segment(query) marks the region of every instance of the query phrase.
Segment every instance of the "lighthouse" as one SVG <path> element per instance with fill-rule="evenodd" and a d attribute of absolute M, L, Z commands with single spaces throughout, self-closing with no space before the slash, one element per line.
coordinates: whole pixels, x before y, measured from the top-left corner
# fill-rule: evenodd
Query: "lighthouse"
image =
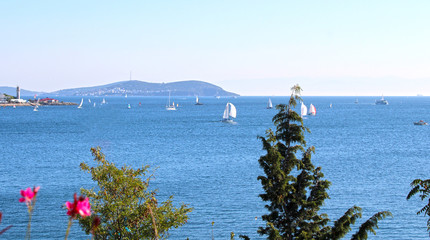
<path fill-rule="evenodd" d="M 20 99 L 20 88 L 21 87 L 17 86 L 16 93 L 16 98 L 19 99 Z"/>

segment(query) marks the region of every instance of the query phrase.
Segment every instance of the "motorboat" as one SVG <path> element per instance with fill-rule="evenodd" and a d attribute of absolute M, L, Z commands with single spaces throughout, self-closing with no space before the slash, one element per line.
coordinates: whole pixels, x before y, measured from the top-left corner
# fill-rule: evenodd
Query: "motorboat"
<path fill-rule="evenodd" d="M 377 105 L 388 105 L 388 101 L 384 99 L 383 95 L 382 98 L 380 100 L 376 100 L 375 103 Z"/>
<path fill-rule="evenodd" d="M 422 120 L 421 120 L 417 122 L 414 122 L 414 125 L 428 125 L 428 123 L 427 123 Z"/>

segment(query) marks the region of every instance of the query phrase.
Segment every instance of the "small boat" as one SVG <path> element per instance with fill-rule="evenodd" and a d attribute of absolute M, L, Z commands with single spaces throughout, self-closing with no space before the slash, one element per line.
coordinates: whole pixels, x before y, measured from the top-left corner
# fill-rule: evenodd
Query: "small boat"
<path fill-rule="evenodd" d="M 94 101 L 93 106 L 96 107 L 96 103 Z"/>
<path fill-rule="evenodd" d="M 302 119 L 306 114 L 307 116 L 307 109 L 306 105 L 303 104 L 303 101 L 301 104 L 301 115 Z"/>
<path fill-rule="evenodd" d="M 359 103 L 358 98 L 357 98 L 354 103 L 357 104 Z"/>
<path fill-rule="evenodd" d="M 171 110 L 176 110 L 176 108 L 174 102 L 173 102 L 171 106 L 170 104 L 170 90 L 169 92 L 168 105 L 166 105 L 166 110 L 173 111 Z"/>
<path fill-rule="evenodd" d="M 199 102 L 199 99 L 197 95 L 196 97 L 196 101 L 195 105 L 203 105 L 203 104 Z"/>
<path fill-rule="evenodd" d="M 125 94 L 125 98 L 127 98 L 127 94 Z"/>
<path fill-rule="evenodd" d="M 315 116 L 316 114 L 316 109 L 314 105 L 312 104 L 310 104 L 308 115 L 310 115 Z"/>
<path fill-rule="evenodd" d="M 428 125 L 428 123 L 427 123 L 422 120 L 418 121 L 420 122 L 414 122 L 414 125 Z"/>
<path fill-rule="evenodd" d="M 104 97 L 101 103 L 101 104 L 105 104 L 106 102 Z"/>
<path fill-rule="evenodd" d="M 227 123 L 231 123 L 235 122 L 230 118 L 236 118 L 236 114 L 237 112 L 235 106 L 231 103 L 228 102 L 226 105 L 226 107 L 223 114 L 223 118 L 222 121 Z"/>
<path fill-rule="evenodd" d="M 129 103 L 128 105 L 128 109 L 131 109 L 131 105 Z"/>
<path fill-rule="evenodd" d="M 383 95 L 380 100 L 376 100 L 375 103 L 377 105 L 388 105 L 388 101 L 384 99 Z"/>
<path fill-rule="evenodd" d="M 81 109 L 82 107 L 83 102 L 83 98 L 82 98 L 80 103 L 78 107 L 77 108 Z"/>
<path fill-rule="evenodd" d="M 91 99 L 88 99 L 89 103 L 91 103 Z"/>
<path fill-rule="evenodd" d="M 220 96 L 216 96 L 216 99 L 220 99 Z"/>
<path fill-rule="evenodd" d="M 332 108 L 332 103 L 330 103 L 329 108 Z"/>
<path fill-rule="evenodd" d="M 271 99 L 269 98 L 267 105 L 266 109 L 267 108 L 268 109 L 272 109 L 273 107 Z"/>

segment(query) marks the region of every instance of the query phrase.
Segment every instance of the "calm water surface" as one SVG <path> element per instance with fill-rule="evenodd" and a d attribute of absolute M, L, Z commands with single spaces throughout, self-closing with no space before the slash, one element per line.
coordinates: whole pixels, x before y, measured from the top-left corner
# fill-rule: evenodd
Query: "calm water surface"
<path fill-rule="evenodd" d="M 175 203 L 187 203 L 194 209 L 186 226 L 171 231 L 170 239 L 211 239 L 212 233 L 211 222 L 215 222 L 213 229 L 214 239 L 229 239 L 230 232 L 249 235 L 253 239 L 264 239 L 256 233 L 258 226 L 265 226 L 260 217 L 266 211 L 258 196 L 263 191 L 256 177 L 263 173 L 258 164 L 258 157 L 264 153 L 257 135 L 265 135 L 265 130 L 273 127 L 271 120 L 276 111 L 265 109 L 268 97 L 210 98 L 201 98 L 202 106 L 194 106 L 194 98 L 177 97 L 171 98 L 180 105 L 177 111 L 167 111 L 163 108 L 168 98 L 154 97 L 106 97 L 108 104 L 100 105 L 102 98 L 90 98 L 98 104 L 94 108 L 85 97 L 83 109 L 78 109 L 74 106 L 42 106 L 39 112 L 33 112 L 31 107 L 0 108 L 0 211 L 4 213 L 1 226 L 15 225 L 1 237 L 7 239 L 24 238 L 27 221 L 26 205 L 18 202 L 20 189 L 35 185 L 41 186 L 32 224 L 32 239 L 60 239 L 64 237 L 68 219 L 62 205 L 73 198 L 73 192 L 79 192 L 80 188 L 94 186 L 89 175 L 79 170 L 79 164 L 84 161 L 91 163 L 90 147 L 100 146 L 108 159 L 119 165 L 127 164 L 136 167 L 149 164 L 155 176 L 151 187 L 158 189 L 159 198 L 163 200 L 173 194 Z M 377 106 L 373 104 L 377 97 L 359 97 L 359 104 L 354 104 L 355 97 L 303 97 L 306 104 L 315 104 L 318 115 L 303 120 L 312 133 L 306 135 L 307 143 L 316 147 L 316 152 L 312 158 L 315 165 L 320 166 L 327 179 L 332 182 L 329 192 L 331 199 L 327 201 L 323 209 L 333 221 L 354 205 L 362 206 L 364 214 L 359 224 L 378 211 L 389 210 L 395 215 L 380 222 L 376 237 L 369 234 L 369 239 L 428 239 L 426 228 L 426 218 L 415 214 L 424 204 L 417 199 L 406 201 L 410 182 L 416 178 L 428 178 L 430 135 L 430 126 L 414 126 L 413 122 L 422 119 L 430 122 L 430 97 L 385 97 L 391 104 L 387 106 Z M 236 106 L 238 114 L 235 125 L 220 122 L 225 105 L 229 100 Z M 76 223 L 72 226 L 71 239 L 88 239 Z M 274 104 L 286 103 L 287 97 L 271 97 Z M 79 102 L 81 98 L 64 98 L 59 100 Z M 127 104 L 131 104 L 131 109 L 127 109 Z"/>

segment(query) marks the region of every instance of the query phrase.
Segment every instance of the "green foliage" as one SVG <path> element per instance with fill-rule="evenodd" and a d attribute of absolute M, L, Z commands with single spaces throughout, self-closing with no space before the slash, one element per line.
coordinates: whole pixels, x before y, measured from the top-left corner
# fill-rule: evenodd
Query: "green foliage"
<path fill-rule="evenodd" d="M 314 147 L 306 147 L 304 132 L 310 132 L 308 128 L 304 127 L 302 118 L 293 109 L 301 99 L 300 94 L 301 90 L 300 86 L 296 85 L 291 89 L 292 93 L 288 105 L 281 104 L 276 107 L 279 111 L 274 117 L 273 121 L 276 127 L 275 131 L 270 129 L 266 131 L 266 137 L 259 137 L 267 154 L 260 157 L 259 163 L 266 175 L 257 177 L 261 182 L 264 193 L 259 195 L 263 201 L 267 202 L 266 207 L 269 213 L 261 217 L 267 223 L 266 227 L 260 227 L 258 231 L 261 235 L 267 235 L 267 239 L 275 240 L 306 239 L 339 239 L 345 236 L 351 229 L 356 220 L 361 217 L 361 208 L 354 206 L 347 211 L 341 218 L 334 222 L 334 226 L 327 226 L 329 219 L 326 214 L 318 213 L 325 200 L 329 198 L 327 191 L 330 185 L 329 181 L 325 179 L 320 167 L 316 167 L 312 164 L 311 157 L 315 151 Z M 386 212 L 380 212 L 364 223 L 356 234 L 356 239 L 367 239 L 367 231 L 375 232 L 373 227 L 377 227 L 377 221 L 392 213 Z"/>
<path fill-rule="evenodd" d="M 2 94 L 6 97 L 6 98 L 8 101 L 12 99 L 15 99 L 17 97 L 10 95 L 9 95 L 5 93 Z"/>
<path fill-rule="evenodd" d="M 99 148 L 92 148 L 91 150 L 97 165 L 96 167 L 90 167 L 82 162 L 80 166 L 83 171 L 90 173 L 93 181 L 97 182 L 97 187 L 92 189 L 81 189 L 81 193 L 89 198 L 93 212 L 93 216 L 78 220 L 80 224 L 88 235 L 92 230 L 92 222 L 96 215 L 100 216 L 101 224 L 94 233 L 96 239 L 168 239 L 168 230 L 173 227 L 176 228 L 186 223 L 188 219 L 187 215 L 192 209 L 183 204 L 178 208 L 173 207 L 171 195 L 166 202 L 158 203 L 156 196 L 156 192 L 148 190 L 149 182 L 152 176 L 148 174 L 148 165 L 135 170 L 127 166 L 119 168 L 115 166 L 112 162 L 107 161 Z"/>
<path fill-rule="evenodd" d="M 429 217 L 427 221 L 427 231 L 429 231 L 430 229 L 430 197 L 429 199 L 430 189 L 430 179 L 424 180 L 419 179 L 415 179 L 411 184 L 412 189 L 411 190 L 407 196 L 408 201 L 412 196 L 418 194 L 422 201 L 427 199 L 427 204 L 421 209 L 416 213 L 418 214 L 424 214 Z"/>
<path fill-rule="evenodd" d="M 392 216 L 391 212 L 386 211 L 382 211 L 375 214 L 373 216 L 360 226 L 359 230 L 353 235 L 351 239 L 356 240 L 362 240 L 367 239 L 368 235 L 367 234 L 369 231 L 376 235 L 376 230 L 375 232 L 374 228 L 378 228 L 377 222 L 379 221 L 377 220 L 381 220 L 388 216 Z"/>

